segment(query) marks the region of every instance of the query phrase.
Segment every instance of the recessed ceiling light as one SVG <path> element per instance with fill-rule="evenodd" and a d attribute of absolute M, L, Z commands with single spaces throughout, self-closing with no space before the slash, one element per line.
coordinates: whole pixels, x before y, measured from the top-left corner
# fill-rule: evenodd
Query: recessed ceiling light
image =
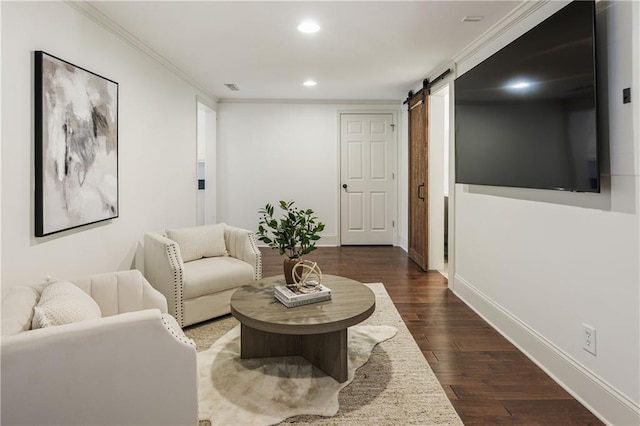
<path fill-rule="evenodd" d="M 300 32 L 307 33 L 314 33 L 319 31 L 320 27 L 316 22 L 310 21 L 303 21 L 297 28 Z"/>
<path fill-rule="evenodd" d="M 532 83 L 524 82 L 517 82 L 519 83 L 512 84 L 510 87 L 514 89 L 521 89 L 529 87 L 531 84 Z"/>
<path fill-rule="evenodd" d="M 484 18 L 484 16 L 466 16 L 460 21 L 465 22 L 479 22 L 483 20 Z"/>
<path fill-rule="evenodd" d="M 303 83 L 304 86 L 312 87 L 310 86 L 316 86 L 317 84 L 317 82 L 313 80 L 308 80 Z"/>

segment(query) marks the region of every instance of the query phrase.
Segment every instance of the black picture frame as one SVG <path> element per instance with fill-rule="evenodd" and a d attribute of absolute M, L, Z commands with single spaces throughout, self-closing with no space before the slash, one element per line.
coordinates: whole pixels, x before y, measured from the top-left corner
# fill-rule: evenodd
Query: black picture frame
<path fill-rule="evenodd" d="M 34 51 L 35 130 L 35 237 L 41 237 L 119 217 L 118 134 L 118 108 L 119 86 L 116 82 L 42 51 Z"/>

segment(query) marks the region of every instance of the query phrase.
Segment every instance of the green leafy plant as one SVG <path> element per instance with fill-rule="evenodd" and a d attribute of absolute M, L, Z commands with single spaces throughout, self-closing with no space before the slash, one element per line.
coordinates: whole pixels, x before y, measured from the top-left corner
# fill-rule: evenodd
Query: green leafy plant
<path fill-rule="evenodd" d="M 270 204 L 259 210 L 260 217 L 257 235 L 259 240 L 265 243 L 272 249 L 279 249 L 280 255 L 286 255 L 290 258 L 298 258 L 311 252 L 316 249 L 315 244 L 321 238 L 318 234 L 324 230 L 325 225 L 318 221 L 311 209 L 304 210 L 294 206 L 294 202 L 279 201 L 279 208 L 283 210 L 281 219 L 274 218 L 274 206 Z"/>

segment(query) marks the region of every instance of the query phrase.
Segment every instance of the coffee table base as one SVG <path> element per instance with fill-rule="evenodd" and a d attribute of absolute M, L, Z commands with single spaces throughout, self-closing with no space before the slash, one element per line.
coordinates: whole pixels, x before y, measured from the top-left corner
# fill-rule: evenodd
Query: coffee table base
<path fill-rule="evenodd" d="M 322 334 L 296 335 L 271 333 L 255 329 L 241 323 L 241 359 L 250 358 L 293 356 L 301 356 L 333 378 L 341 384 L 348 379 L 347 350 L 347 329 Z"/>

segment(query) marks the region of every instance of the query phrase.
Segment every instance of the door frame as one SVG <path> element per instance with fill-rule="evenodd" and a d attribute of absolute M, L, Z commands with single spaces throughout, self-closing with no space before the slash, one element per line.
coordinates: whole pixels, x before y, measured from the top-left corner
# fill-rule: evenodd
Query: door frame
<path fill-rule="evenodd" d="M 195 189 L 198 185 L 197 170 L 200 132 L 199 131 L 201 124 L 205 125 L 205 142 L 204 140 L 206 154 L 205 163 L 205 190 L 202 201 L 203 215 L 202 219 L 205 225 L 215 223 L 217 219 L 217 175 L 218 171 L 217 158 L 217 108 L 212 105 L 209 101 L 199 96 L 196 96 L 195 114 L 196 116 L 196 137 L 195 164 L 193 178 Z M 198 208 L 199 189 L 196 189 L 196 222 L 197 224 L 199 215 Z M 204 114 L 204 123 L 200 122 L 200 114 L 201 110 Z"/>
<path fill-rule="evenodd" d="M 456 205 L 455 161 L 455 88 L 454 77 L 457 73 L 454 72 L 433 86 L 431 90 L 435 93 L 441 90 L 448 85 L 449 97 L 449 178 L 448 187 L 449 191 L 448 220 L 448 271 L 447 275 L 448 287 L 455 292 L 456 261 L 455 238 L 456 223 L 455 219 Z"/>
<path fill-rule="evenodd" d="M 394 181 L 393 188 L 391 214 L 392 212 L 393 230 L 393 240 L 392 245 L 397 247 L 399 239 L 398 212 L 399 201 L 398 170 L 399 148 L 398 139 L 398 135 L 401 131 L 400 124 L 398 118 L 400 112 L 399 108 L 392 108 L 387 107 L 378 109 L 338 109 L 336 116 L 337 146 L 336 144 L 337 162 L 336 198 L 337 238 L 336 245 L 341 247 L 342 243 L 341 235 L 342 231 L 341 226 L 341 211 L 342 211 L 340 186 L 342 161 L 341 154 L 341 147 L 342 143 L 341 136 L 341 115 L 373 115 L 392 114 L 392 122 L 395 126 L 392 139 L 392 151 L 394 157 L 390 160 L 393 167 Z"/>
<path fill-rule="evenodd" d="M 445 118 L 448 118 L 448 105 L 444 104 L 445 93 L 448 97 L 448 89 L 446 85 L 436 89 L 432 89 L 428 99 L 429 105 L 428 113 L 429 131 L 428 158 L 429 162 L 428 169 L 429 176 L 428 180 L 429 208 L 428 239 L 427 243 L 428 257 L 428 270 L 435 270 L 442 273 L 444 262 L 444 233 L 448 231 L 444 226 L 445 222 L 444 213 L 444 184 L 449 190 L 449 183 L 444 181 L 443 177 L 445 168 L 444 161 L 445 147 L 448 147 L 448 139 L 449 133 L 445 134 Z"/>

